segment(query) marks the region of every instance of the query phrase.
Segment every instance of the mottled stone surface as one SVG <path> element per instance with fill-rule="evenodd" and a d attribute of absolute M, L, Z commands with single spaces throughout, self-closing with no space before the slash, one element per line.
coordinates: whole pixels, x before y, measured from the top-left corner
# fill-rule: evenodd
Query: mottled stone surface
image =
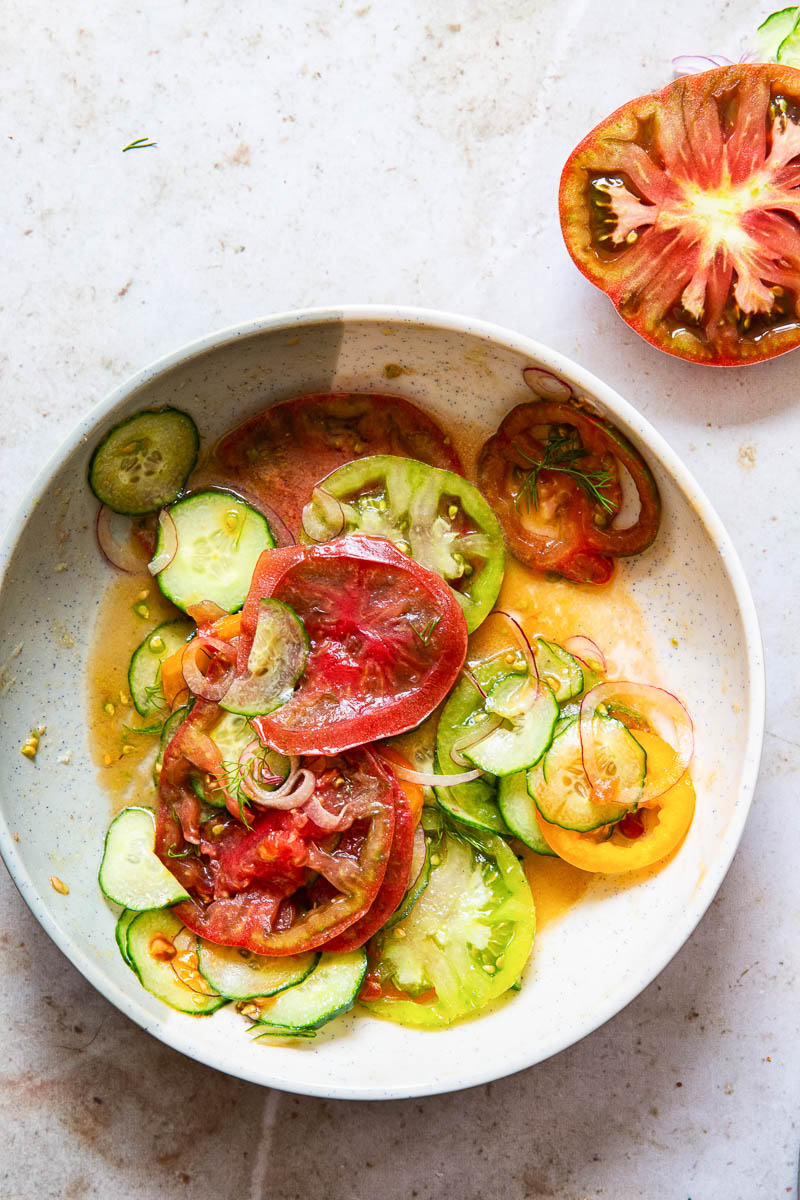
<path fill-rule="evenodd" d="M 449 9 L 425 3 L 177 3 L 95 6 L 87 11 L 8 0 L 2 37 L 4 71 L 0 510 L 8 520 L 24 485 L 80 415 L 131 371 L 213 329 L 274 311 L 330 302 L 397 302 L 470 313 L 529 333 L 580 361 L 638 405 L 688 463 L 731 531 L 752 584 L 764 631 L 769 684 L 766 750 L 753 810 L 738 856 L 714 904 L 689 943 L 654 984 L 615 1019 L 577 1046 L 520 1075 L 460 1094 L 370 1105 L 293 1097 L 239 1082 L 183 1058 L 145 1035 L 89 987 L 31 918 L 4 872 L 1 879 L 0 1198 L 14 1200 L 212 1195 L 278 1200 L 439 1200 L 773 1200 L 794 1194 L 800 1067 L 797 1048 L 797 789 L 800 656 L 794 619 L 800 595 L 797 355 L 751 369 L 720 372 L 668 359 L 639 340 L 572 267 L 560 238 L 555 201 L 559 168 L 577 139 L 620 102 L 667 82 L 676 53 L 715 51 L 737 58 L 766 12 L 736 0 L 719 9 L 673 0 L 657 5 L 465 0 Z M 156 147 L 120 153 L 145 134 Z"/>

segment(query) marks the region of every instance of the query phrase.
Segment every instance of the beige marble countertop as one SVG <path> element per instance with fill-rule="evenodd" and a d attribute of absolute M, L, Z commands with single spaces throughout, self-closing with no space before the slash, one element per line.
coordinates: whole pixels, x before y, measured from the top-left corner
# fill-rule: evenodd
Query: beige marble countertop
<path fill-rule="evenodd" d="M 213 1196 L 279 1200 L 439 1200 L 774 1200 L 795 1194 L 800 1063 L 797 1032 L 798 904 L 797 786 L 800 763 L 797 614 L 800 593 L 800 421 L 797 354 L 746 370 L 714 371 L 669 359 L 638 339 L 573 268 L 560 237 L 554 197 L 561 165 L 579 137 L 619 104 L 670 80 L 672 55 L 713 51 L 737 57 L 768 10 L 735 0 L 717 8 L 676 0 L 653 6 L 623 0 L 612 7 L 581 0 L 461 0 L 457 3 L 167 0 L 156 4 L 56 5 L 6 0 L 3 34 L 3 203 L 0 514 L 7 522 L 32 474 L 89 407 L 134 370 L 212 329 L 284 309 L 339 303 L 404 303 L 472 314 L 530 334 L 581 362 L 633 401 L 687 462 L 728 526 L 752 584 L 764 631 L 769 683 L 766 749 L 752 814 L 730 874 L 692 939 L 654 983 L 610 1023 L 562 1054 L 511 1078 L 454 1095 L 374 1104 L 319 1100 L 260 1089 L 189 1061 L 147 1036 L 87 984 L 36 924 L 1 867 L 0 1200 Z M 146 134 L 156 146 L 122 154 L 122 147 Z"/>

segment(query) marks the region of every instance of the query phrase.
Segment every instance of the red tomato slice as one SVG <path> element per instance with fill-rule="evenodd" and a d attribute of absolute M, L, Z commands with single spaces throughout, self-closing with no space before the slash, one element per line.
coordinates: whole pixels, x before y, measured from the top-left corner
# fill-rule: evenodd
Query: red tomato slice
<path fill-rule="evenodd" d="M 654 478 L 641 456 L 617 430 L 592 414 L 569 403 L 541 401 L 515 406 L 482 449 L 478 465 L 479 485 L 498 516 L 511 552 L 529 567 L 558 573 L 579 583 L 606 583 L 613 572 L 613 558 L 641 553 L 655 538 L 660 522 L 660 498 Z M 611 524 L 621 504 L 620 465 L 628 471 L 637 489 L 640 508 L 635 522 L 620 529 Z"/>
<path fill-rule="evenodd" d="M 800 233 L 800 71 L 775 64 L 747 64 L 716 69 L 677 80 L 658 93 L 631 100 L 598 125 L 575 149 L 563 169 L 560 191 L 561 228 L 572 259 L 589 280 L 608 294 L 626 323 L 653 345 L 679 357 L 714 365 L 739 365 L 765 360 L 800 345 Z"/>
<path fill-rule="evenodd" d="M 448 437 L 432 418 L 402 397 L 378 394 L 320 393 L 289 400 L 256 415 L 221 440 L 202 478 L 245 490 L 276 511 L 298 538 L 301 530 L 301 513 L 316 483 L 342 465 L 360 457 L 378 454 L 391 454 L 416 459 L 430 465 L 463 474 L 463 467 Z"/>
<path fill-rule="evenodd" d="M 244 671 L 255 631 L 260 598 L 273 596 L 289 605 L 304 622 L 310 645 L 306 667 L 291 700 L 268 715 L 254 718 L 253 724 L 264 743 L 284 754 L 331 754 L 398 734 L 419 725 L 446 696 L 465 660 L 468 628 L 461 608 L 445 581 L 383 539 L 352 535 L 322 545 L 289 547 L 262 553 L 242 615 L 242 630 L 238 650 L 239 670 Z"/>
<path fill-rule="evenodd" d="M 349 951 L 364 945 L 372 935 L 381 928 L 398 907 L 408 888 L 415 829 L 414 818 L 403 788 L 395 780 L 395 825 L 391 851 L 382 885 L 367 912 L 341 934 L 325 944 L 325 951 Z"/>
<path fill-rule="evenodd" d="M 217 705 L 204 705 L 197 717 L 194 710 L 164 752 L 156 828 L 156 852 L 193 898 L 175 907 L 176 914 L 190 930 L 214 942 L 275 956 L 288 955 L 319 947 L 341 934 L 366 914 L 378 897 L 393 854 L 396 808 L 401 808 L 398 858 L 405 843 L 408 808 L 379 759 L 366 747 L 339 756 L 305 763 L 316 775 L 315 799 L 330 813 L 346 822 L 344 829 L 334 834 L 317 826 L 302 810 L 250 812 L 249 828 L 230 812 L 217 813 L 200 823 L 200 802 L 189 786 L 189 773 L 201 755 L 195 753 L 205 735 L 202 728 L 218 718 Z"/>

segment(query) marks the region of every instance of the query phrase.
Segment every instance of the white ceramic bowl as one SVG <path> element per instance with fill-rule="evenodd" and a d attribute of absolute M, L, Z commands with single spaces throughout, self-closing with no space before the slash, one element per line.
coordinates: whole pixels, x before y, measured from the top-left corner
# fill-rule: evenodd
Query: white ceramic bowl
<path fill-rule="evenodd" d="M 3 856 L 27 904 L 53 939 L 94 986 L 145 1029 L 185 1054 L 244 1079 L 300 1093 L 358 1099 L 410 1097 L 472 1086 L 530 1066 L 575 1042 L 615 1014 L 650 982 L 688 938 L 715 894 L 736 851 L 755 783 L 763 728 L 764 690 L 760 636 L 749 590 L 730 540 L 696 483 L 668 445 L 627 402 L 589 373 L 529 338 L 477 321 L 420 310 L 353 307 L 290 313 L 212 335 L 150 366 L 114 392 L 87 417 L 43 471 L 21 506 L 1 551 L 4 578 L 0 602 L 0 662 L 2 686 L 0 840 Z M 539 936 L 522 991 L 476 1020 L 431 1034 L 360 1016 L 341 1017 L 312 1041 L 295 1046 L 251 1044 L 240 1016 L 226 1009 L 207 1020 L 174 1013 L 143 990 L 122 960 L 113 941 L 116 913 L 98 891 L 97 870 L 110 808 L 91 761 L 85 720 L 87 659 L 99 599 L 114 573 L 98 553 L 93 530 L 96 503 L 85 484 L 89 455 L 101 436 L 128 413 L 169 403 L 191 412 L 207 440 L 269 403 L 307 392 L 351 389 L 401 393 L 423 406 L 455 432 L 467 426 L 488 436 L 513 404 L 532 397 L 520 372 L 531 364 L 550 369 L 587 395 L 644 451 L 662 489 L 664 522 L 654 548 L 621 568 L 651 634 L 660 683 L 688 699 L 696 725 L 697 814 L 686 842 L 669 864 L 646 881 L 602 883 Z M 44 722 L 48 726 L 35 766 L 19 753 L 29 729 Z M 47 882 L 53 874 L 69 883 L 69 896 L 59 895 Z M 387 380 L 386 363 L 401 365 L 404 373 Z"/>

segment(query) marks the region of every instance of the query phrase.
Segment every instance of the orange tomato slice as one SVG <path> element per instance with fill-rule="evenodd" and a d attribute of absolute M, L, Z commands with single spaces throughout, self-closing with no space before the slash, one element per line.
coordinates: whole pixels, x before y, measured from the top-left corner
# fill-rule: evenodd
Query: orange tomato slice
<path fill-rule="evenodd" d="M 696 793 L 690 777 L 686 772 L 679 781 L 662 794 L 637 810 L 643 821 L 645 833 L 635 838 L 628 838 L 615 827 L 610 836 L 600 841 L 597 833 L 580 833 L 549 824 L 537 813 L 537 818 L 544 838 L 558 856 L 575 867 L 592 872 L 610 874 L 636 870 L 653 865 L 668 856 L 681 842 L 689 829 L 695 811 Z M 648 777 L 656 782 L 659 774 L 665 774 L 674 756 L 673 749 L 654 734 L 636 730 L 633 734 L 646 750 Z"/>
<path fill-rule="evenodd" d="M 182 669 L 183 656 L 188 646 L 182 646 L 161 662 L 161 684 L 167 705 L 172 709 L 181 693 L 186 691 L 186 684 L 184 680 Z M 210 628 L 212 635 L 229 641 L 240 634 L 241 620 L 241 612 L 224 616 L 212 624 Z"/>

